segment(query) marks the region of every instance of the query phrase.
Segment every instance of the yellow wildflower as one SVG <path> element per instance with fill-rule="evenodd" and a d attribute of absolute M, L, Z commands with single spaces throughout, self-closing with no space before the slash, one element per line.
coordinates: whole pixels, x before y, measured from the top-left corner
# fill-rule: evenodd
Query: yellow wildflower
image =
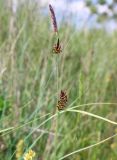
<path fill-rule="evenodd" d="M 35 156 L 36 155 L 34 151 L 30 149 L 31 150 L 27 151 L 29 152 L 24 155 L 24 160 L 32 160 Z"/>
<path fill-rule="evenodd" d="M 20 142 L 17 143 L 16 150 L 16 159 L 22 158 L 21 157 L 23 154 L 24 141 L 22 139 L 18 141 Z"/>

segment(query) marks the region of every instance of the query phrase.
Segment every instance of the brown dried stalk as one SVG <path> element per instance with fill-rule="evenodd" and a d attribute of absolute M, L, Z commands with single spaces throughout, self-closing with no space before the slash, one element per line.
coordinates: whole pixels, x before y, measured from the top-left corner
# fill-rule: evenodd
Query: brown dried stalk
<path fill-rule="evenodd" d="M 49 6 L 52 22 L 54 31 L 56 34 L 58 31 L 57 23 L 55 13 L 53 8 L 50 3 Z"/>

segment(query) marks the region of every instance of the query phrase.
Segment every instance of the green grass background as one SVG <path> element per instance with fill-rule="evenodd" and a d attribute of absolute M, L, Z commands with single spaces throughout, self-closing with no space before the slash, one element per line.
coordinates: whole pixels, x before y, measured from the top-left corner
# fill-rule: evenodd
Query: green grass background
<path fill-rule="evenodd" d="M 60 160 L 64 156 L 77 150 L 78 152 L 82 147 L 84 150 L 80 152 L 72 154 L 64 159 L 69 160 L 117 160 L 117 138 L 116 136 L 99 145 L 86 149 L 84 147 L 90 146 L 116 134 L 116 124 L 111 124 L 117 121 L 117 55 L 117 33 L 108 34 L 103 30 L 94 30 L 89 31 L 85 28 L 79 32 L 69 22 L 65 21 L 59 26 L 59 33 L 61 44 L 63 50 L 60 55 L 54 55 L 52 52 L 52 48 L 56 41 L 56 37 L 53 33 L 49 16 L 43 16 L 39 7 L 35 4 L 26 2 L 19 7 L 16 14 L 14 15 L 11 9 L 6 2 L 7 1 L 0 0 L 0 160 L 10 160 L 15 159 L 16 146 L 19 140 L 23 139 L 25 143 L 24 152 L 31 148 L 36 152 L 35 160 Z M 58 113 L 56 109 L 57 97 L 59 94 L 61 89 L 66 90 L 68 97 L 68 103 L 64 112 Z M 82 113 L 77 113 L 78 110 L 87 112 L 105 118 L 104 120 Z M 73 110 L 71 107 L 78 106 Z M 107 120 L 113 121 L 112 123 Z"/>

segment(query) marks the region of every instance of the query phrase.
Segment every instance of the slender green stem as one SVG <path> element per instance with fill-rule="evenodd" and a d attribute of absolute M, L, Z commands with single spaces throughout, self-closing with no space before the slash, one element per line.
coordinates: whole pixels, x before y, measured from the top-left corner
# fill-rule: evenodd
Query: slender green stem
<path fill-rule="evenodd" d="M 57 88 L 57 93 L 59 93 L 59 59 L 58 58 L 60 57 L 56 56 L 56 76 Z M 57 98 L 58 100 L 58 96 L 57 94 Z"/>
<path fill-rule="evenodd" d="M 58 58 L 60 57 L 56 56 L 56 79 L 57 93 L 57 101 L 58 101 L 59 87 L 59 59 Z M 56 108 L 57 116 L 56 120 L 56 124 L 55 137 L 55 148 L 57 146 L 58 140 L 57 141 L 58 129 L 59 122 L 58 124 L 59 118 L 59 113 L 57 107 Z M 56 148 L 55 149 L 55 158 L 56 156 Z"/>

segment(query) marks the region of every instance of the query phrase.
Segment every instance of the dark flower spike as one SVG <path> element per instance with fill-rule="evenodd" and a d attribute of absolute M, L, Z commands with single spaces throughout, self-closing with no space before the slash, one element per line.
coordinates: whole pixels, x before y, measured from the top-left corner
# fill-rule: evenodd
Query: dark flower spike
<path fill-rule="evenodd" d="M 49 4 L 49 8 L 50 10 L 51 16 L 53 27 L 55 33 L 58 33 L 58 29 L 57 24 L 55 13 L 53 7 L 52 8 L 51 4 Z"/>
<path fill-rule="evenodd" d="M 64 109 L 66 106 L 68 99 L 67 95 L 65 91 L 61 90 L 60 97 L 60 99 L 58 101 L 57 107 L 59 111 Z"/>
<path fill-rule="evenodd" d="M 58 38 L 57 42 L 54 46 L 53 48 L 53 52 L 56 54 L 60 54 L 58 53 L 62 52 L 61 47 L 59 40 L 59 38 Z"/>

